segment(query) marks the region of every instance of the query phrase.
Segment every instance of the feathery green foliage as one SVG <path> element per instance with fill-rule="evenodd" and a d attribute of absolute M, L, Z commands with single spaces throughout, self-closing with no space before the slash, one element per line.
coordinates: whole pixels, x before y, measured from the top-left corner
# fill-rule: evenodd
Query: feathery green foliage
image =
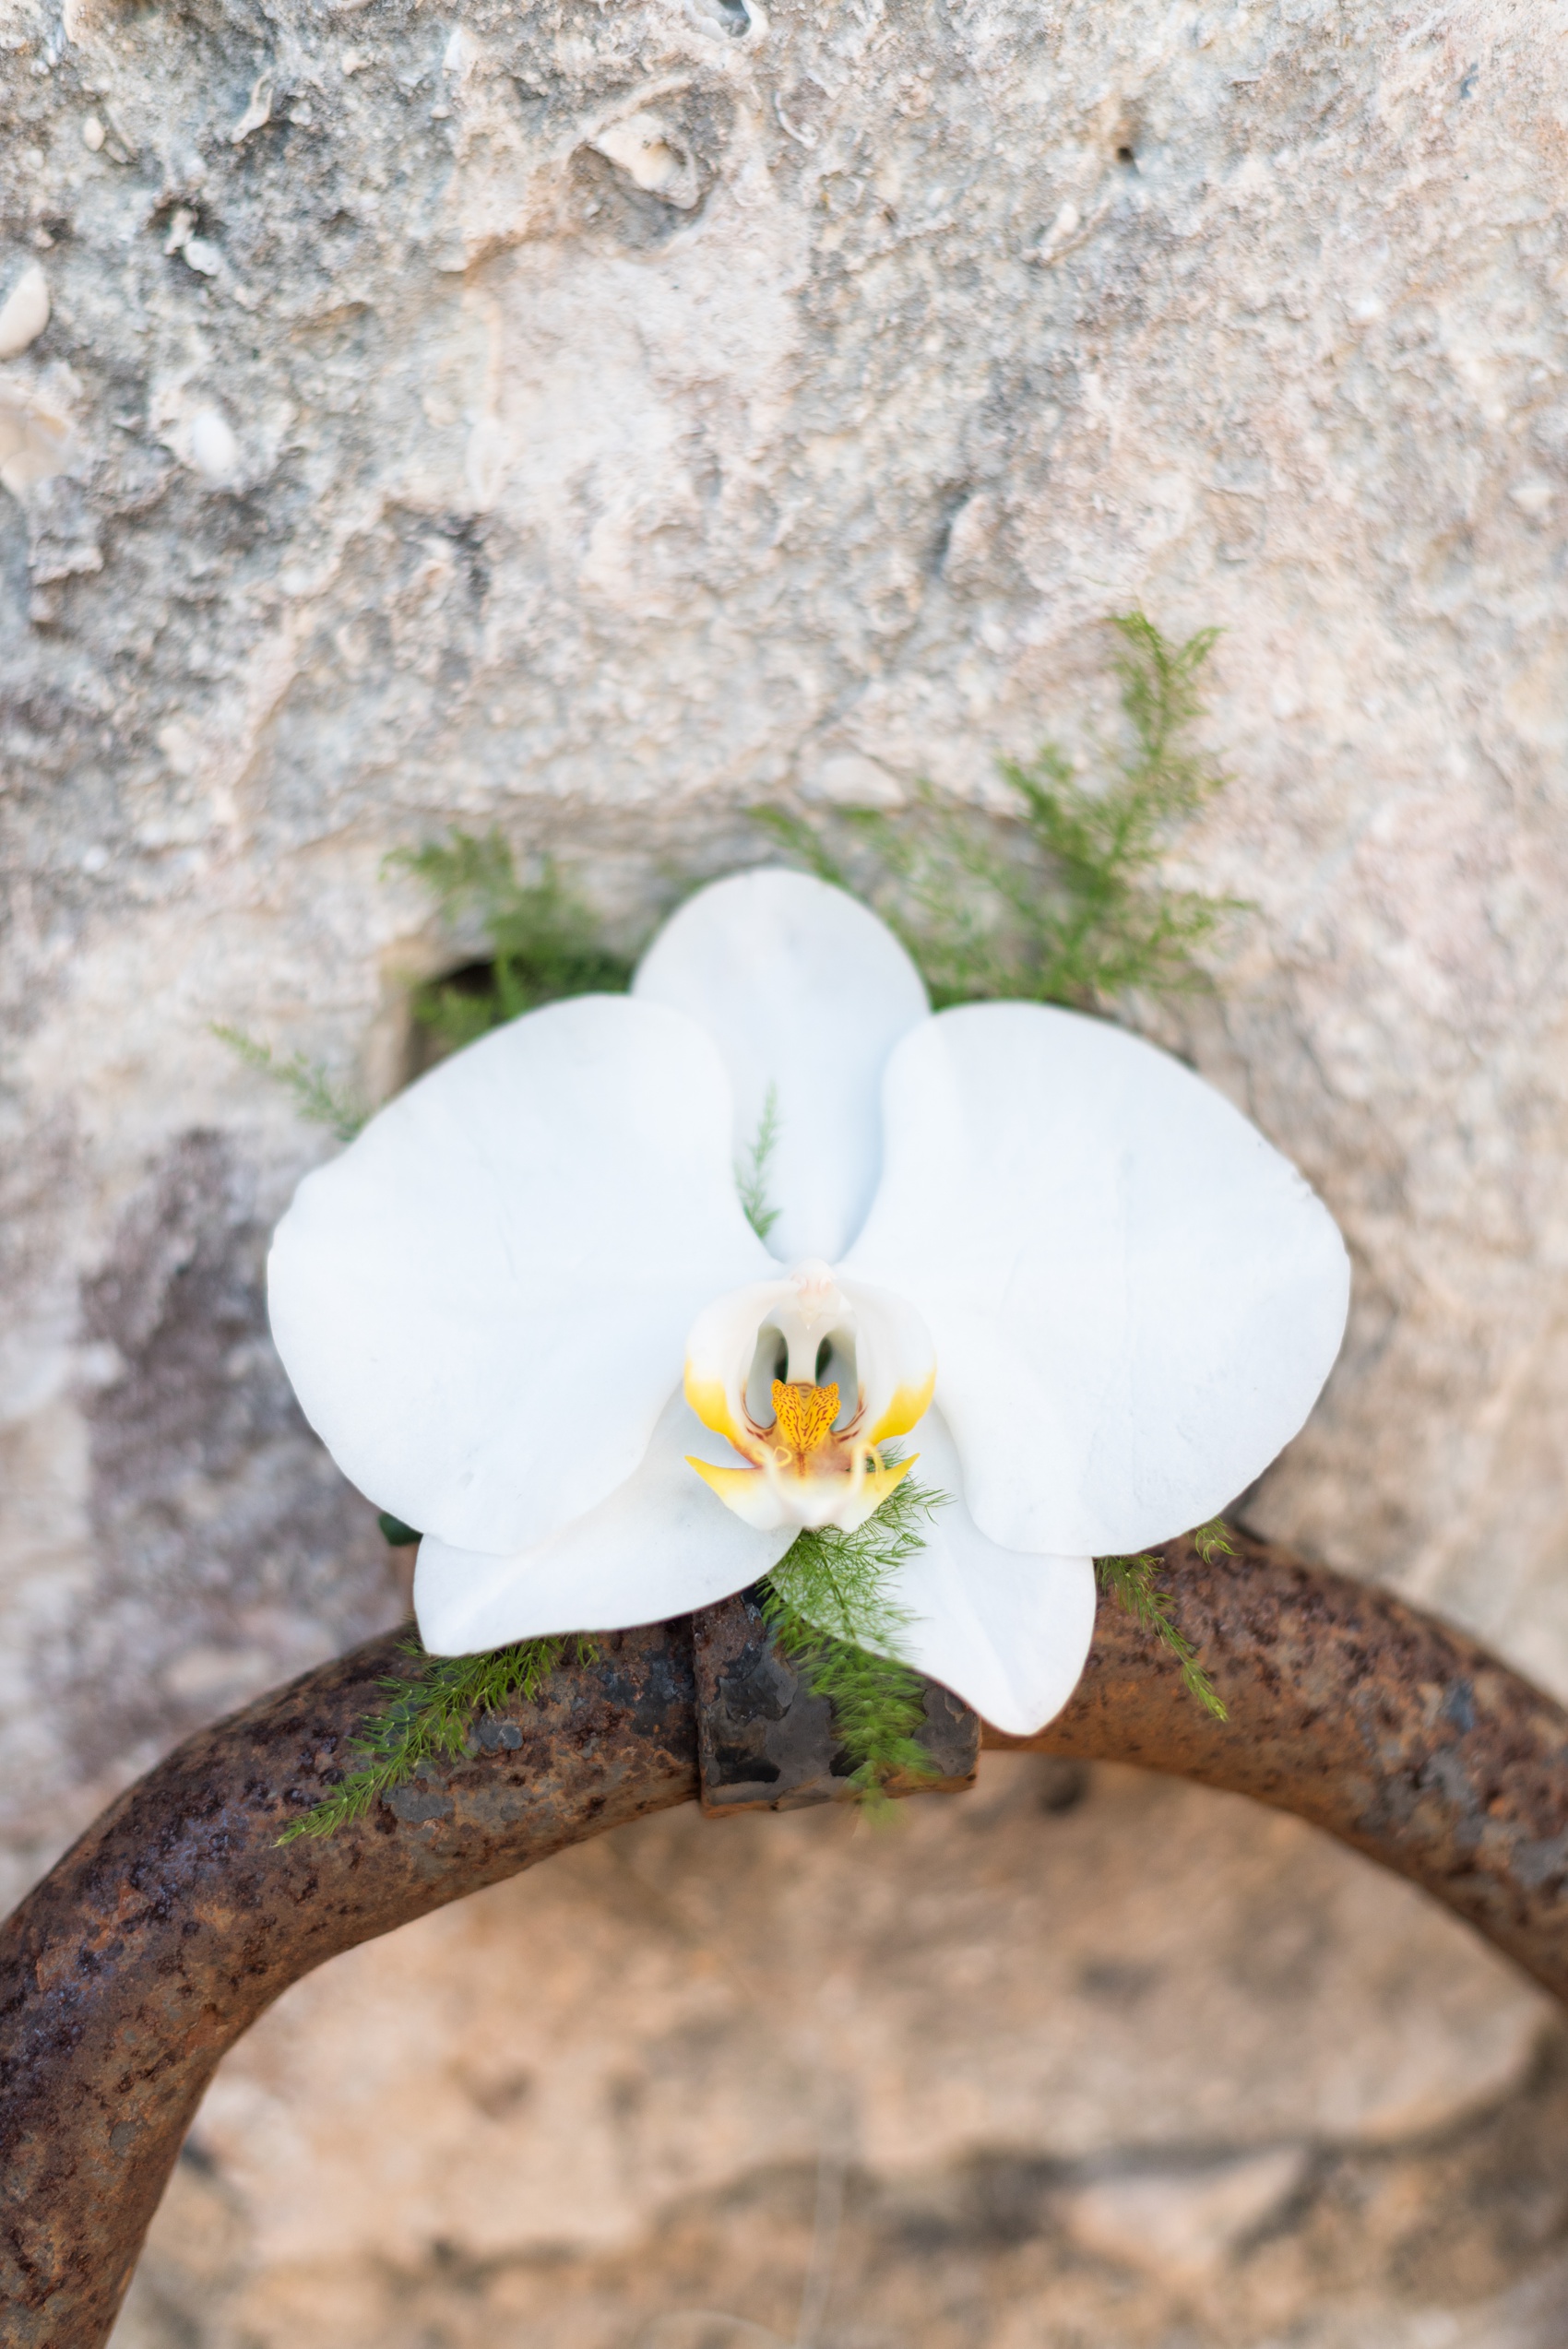
<path fill-rule="evenodd" d="M 897 1655 L 911 1616 L 894 1596 L 897 1572 L 924 1544 L 923 1526 L 950 1497 L 906 1477 L 866 1523 L 851 1534 L 831 1529 L 803 1531 L 760 1586 L 762 1612 L 776 1643 L 815 1693 L 832 1703 L 837 1738 L 850 1759 L 861 1803 L 876 1810 L 891 1807 L 882 1789 L 895 1774 L 917 1779 L 936 1774 L 915 1734 L 924 1718 L 921 1676 Z M 897 1454 L 885 1447 L 884 1464 L 894 1465 Z"/>
<path fill-rule="evenodd" d="M 352 1139 L 367 1121 L 369 1110 L 336 1090 L 321 1063 L 310 1062 L 297 1052 L 285 1062 L 278 1061 L 271 1048 L 232 1026 L 211 1024 L 210 1032 L 232 1050 L 248 1067 L 271 1076 L 291 1092 L 303 1118 L 327 1127 L 344 1144 Z"/>
<path fill-rule="evenodd" d="M 1125 738 L 1090 787 L 1079 781 L 1063 752 L 1048 741 L 1030 762 L 999 761 L 1010 802 L 1001 814 L 951 801 L 923 784 L 902 811 L 755 809 L 755 819 L 811 871 L 873 903 L 906 942 L 939 1005 L 1002 997 L 1100 1009 L 1138 990 L 1166 993 L 1203 983 L 1199 952 L 1241 902 L 1166 886 L 1158 871 L 1171 832 L 1224 782 L 1220 771 L 1190 743 L 1190 729 L 1203 710 L 1199 677 L 1218 632 L 1206 629 L 1180 645 L 1170 643 L 1140 611 L 1114 618 Z"/>
<path fill-rule="evenodd" d="M 450 1048 L 458 1048 L 528 1011 L 576 994 L 625 991 L 633 966 L 603 944 L 593 913 L 574 896 L 549 858 L 542 859 L 537 881 L 519 878 L 511 846 L 497 827 L 480 836 L 455 828 L 444 842 L 392 852 L 387 866 L 406 870 L 427 884 L 443 917 L 451 923 L 476 919 L 489 946 L 489 964 L 471 984 L 430 981 L 413 991 L 414 1016 Z"/>
<path fill-rule="evenodd" d="M 1205 1564 L 1213 1564 L 1219 1556 L 1233 1557 L 1237 1554 L 1229 1537 L 1229 1530 L 1223 1520 L 1216 1518 L 1193 1530 L 1188 1537 Z"/>
<path fill-rule="evenodd" d="M 1109 1557 L 1095 1560 L 1099 1581 L 1144 1630 L 1152 1633 L 1179 1662 L 1185 1689 L 1213 1718 L 1224 1723 L 1229 1712 L 1200 1664 L 1194 1648 L 1171 1619 L 1174 1602 L 1170 1593 L 1161 1589 L 1157 1579 L 1162 1561 L 1157 1555 L 1145 1554 L 1130 1557 Z M 1191 1536 L 1206 1563 L 1218 1554 L 1234 1555 L 1220 1521 L 1212 1521 Z"/>
<path fill-rule="evenodd" d="M 492 1653 L 451 1658 L 429 1658 L 415 1637 L 403 1643 L 403 1654 L 422 1660 L 425 1668 L 407 1678 L 386 1678 L 378 1684 L 392 1702 L 365 1718 L 350 1748 L 366 1758 L 319 1803 L 283 1830 L 279 1845 L 303 1837 L 321 1838 L 365 1814 L 384 1796 L 435 1759 L 454 1760 L 466 1750 L 474 1722 L 485 1713 L 498 1710 L 516 1695 L 531 1703 L 571 1648 L 577 1663 L 590 1662 L 598 1650 L 590 1637 L 564 1635 L 530 1639 Z"/>
<path fill-rule="evenodd" d="M 769 1084 L 757 1133 L 743 1160 L 735 1165 L 735 1177 L 742 1209 L 756 1236 L 765 1243 L 778 1216 L 779 1209 L 768 1204 L 767 1184 L 770 1164 L 779 1135 L 777 1086 Z"/>

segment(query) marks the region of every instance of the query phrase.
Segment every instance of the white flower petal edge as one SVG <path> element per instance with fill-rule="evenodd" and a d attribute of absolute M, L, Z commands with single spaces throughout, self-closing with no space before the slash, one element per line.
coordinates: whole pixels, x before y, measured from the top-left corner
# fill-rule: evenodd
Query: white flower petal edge
<path fill-rule="evenodd" d="M 528 1014 L 452 1057 L 389 1104 L 347 1150 L 304 1180 L 278 1231 L 268 1264 L 272 1333 L 303 1409 L 341 1468 L 380 1507 L 457 1547 L 499 1554 L 529 1549 L 622 1487 L 636 1466 L 672 1387 L 692 1319 L 717 1293 L 773 1269 L 773 1261 L 746 1223 L 734 1190 L 730 1087 L 716 1046 L 693 1022 L 657 1003 L 584 996 Z"/>
<path fill-rule="evenodd" d="M 666 1406 L 638 1468 L 608 1500 L 539 1544 L 505 1558 L 461 1549 L 430 1536 L 422 1543 L 415 1569 L 414 1602 L 422 1644 L 435 1655 L 479 1653 L 546 1633 L 621 1629 L 711 1606 L 765 1574 L 790 1546 L 798 1528 L 759 1534 L 719 1507 L 686 1464 L 694 1450 L 718 1449 L 677 1393 Z"/>
<path fill-rule="evenodd" d="M 1348 1302 L 1348 1262 L 1335 1223 L 1297 1170 L 1211 1087 L 1158 1049 L 1090 1017 L 1040 1006 L 991 1003 L 944 1012 L 901 1040 L 885 1078 L 885 1174 L 876 1203 L 841 1275 L 879 1283 L 910 1299 L 931 1331 L 939 1362 L 936 1398 L 963 1461 L 965 1498 L 977 1526 L 1008 1548 L 1096 1556 L 1129 1552 L 1206 1520 L 1241 1493 L 1301 1428 L 1338 1352 Z"/>
<path fill-rule="evenodd" d="M 703 1026 L 719 1044 L 735 1092 L 734 1156 L 743 1164 L 758 1135 L 771 1085 L 776 1090 L 778 1137 L 766 1177 L 769 1201 L 779 1211 L 767 1243 L 781 1262 L 811 1257 L 835 1262 L 852 1240 L 871 1204 L 882 1163 L 879 1084 L 889 1052 L 899 1038 L 930 1015 L 924 986 L 909 957 L 882 920 L 844 892 L 796 872 L 766 868 L 711 884 L 678 910 L 649 947 L 632 985 L 635 998 L 669 1004 Z"/>
<path fill-rule="evenodd" d="M 959 1457 L 938 1409 L 921 1419 L 910 1441 L 920 1448 L 921 1483 L 951 1496 L 930 1520 L 925 1547 L 901 1567 L 891 1596 L 915 1618 L 897 1643 L 900 1657 L 955 1691 L 996 1727 L 1024 1737 L 1043 1726 L 1067 1702 L 1080 1676 L 1092 1641 L 1097 1598 L 1093 1560 L 1004 1550 L 982 1535 L 964 1503 Z"/>

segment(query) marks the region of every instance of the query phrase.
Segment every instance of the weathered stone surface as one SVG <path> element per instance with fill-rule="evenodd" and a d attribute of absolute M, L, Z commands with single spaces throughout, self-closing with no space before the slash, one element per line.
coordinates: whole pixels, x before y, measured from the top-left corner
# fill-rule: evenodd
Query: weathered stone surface
<path fill-rule="evenodd" d="M 1091 2180 L 1062 2198 L 1067 2232 L 1083 2249 L 1122 2267 L 1146 2270 L 1162 2280 L 1188 2285 L 1212 2277 L 1236 2253 L 1277 2222 L 1307 2184 L 1312 2165 L 1305 2148 L 1288 2146 L 1204 2164 L 1143 2170 Z"/>
<path fill-rule="evenodd" d="M 460 819 L 566 852 L 628 942 L 683 875 L 757 851 L 737 812 L 769 790 L 895 801 L 917 776 L 982 792 L 993 753 L 1110 723 L 1101 616 L 1137 600 L 1170 633 L 1221 623 L 1208 740 L 1234 779 L 1180 851 L 1195 880 L 1253 900 L 1215 1002 L 1168 1028 L 1309 1170 L 1348 1229 L 1359 1280 L 1350 1345 L 1323 1408 L 1253 1504 L 1266 1525 L 1454 1611 L 1561 1691 L 1568 1689 L 1568 1514 L 1560 1454 L 1568 1368 L 1562 760 L 1568 738 L 1562 593 L 1565 55 L 1547 6 L 1464 0 L 1419 18 L 1361 0 L 1083 8 L 680 0 L 425 12 L 415 6 L 11 0 L 0 19 L 0 825 L 8 919 L 0 974 L 0 1828 L 11 1889 L 182 1727 L 395 1613 L 369 1514 L 321 1462 L 267 1351 L 256 1276 L 266 1228 L 322 1141 L 209 1034 L 231 1020 L 378 1096 L 406 1066 L 405 979 L 452 954 L 385 852 Z M 1230 2151 L 1265 2142 L 1213 2085 L 1269 2113 L 1313 1964 L 1278 1875 L 1236 1859 L 1236 1961 L 1185 1940 L 1146 2111 L 1197 2110 Z M 1503 1976 L 1410 2020 L 1373 1907 L 1336 1943 L 1343 2009 L 1379 2015 L 1378 2058 L 1342 2063 L 1333 2003 L 1301 2130 L 1417 2130 L 1459 2079 L 1513 2078 L 1521 2011 Z M 966 2041 L 925 2122 L 877 2091 L 939 2163 L 1051 2114 L 1064 2160 L 1113 2141 L 1135 2098 L 1105 2046 L 1110 1998 L 1072 1989 L 1086 2070 L 1011 2070 L 1063 1985 L 1050 1974 L 1002 1995 L 989 2056 Z M 1185 1931 L 1188 1877 L 1123 1882 L 1111 1843 L 1073 1895 L 1107 1940 Z M 414 1940 L 422 2013 L 465 1981 L 500 1897 Z M 892 1984 L 868 2058 L 894 2080 L 925 2010 Z M 350 2062 L 330 1974 L 292 2004 L 327 2035 L 300 2076 Z M 243 2241 L 286 2239 L 296 2185 L 249 2183 Z M 1440 2338 L 1384 2301 L 1319 2339 Z M 1502 2312 L 1456 2341 L 1525 2343 L 1537 2318 Z M 611 2165 L 581 2195 L 641 2224 Z M 391 2020 L 364 2057 L 403 2092 Z M 355 2107 L 379 2159 L 392 2134 L 367 2091 Z"/>

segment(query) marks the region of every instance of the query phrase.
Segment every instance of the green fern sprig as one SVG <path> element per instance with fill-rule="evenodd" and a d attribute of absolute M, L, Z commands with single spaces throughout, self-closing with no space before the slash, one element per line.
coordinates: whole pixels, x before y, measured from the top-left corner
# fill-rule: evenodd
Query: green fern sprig
<path fill-rule="evenodd" d="M 743 1213 L 758 1239 L 766 1242 L 781 1211 L 768 1202 L 767 1188 L 770 1167 L 780 1132 L 777 1085 L 769 1084 L 757 1133 L 743 1159 L 735 1166 L 735 1177 Z"/>
<path fill-rule="evenodd" d="M 386 868 L 407 871 L 426 884 L 443 919 L 452 924 L 475 921 L 489 947 L 489 959 L 469 983 L 430 982 L 414 989 L 415 1019 L 454 1050 L 532 1009 L 570 996 L 591 992 L 624 992 L 631 980 L 631 962 L 604 944 L 595 917 L 569 888 L 550 858 L 542 858 L 536 881 L 519 877 L 511 847 L 498 827 L 481 836 L 454 828 L 443 841 L 391 853 Z"/>
<path fill-rule="evenodd" d="M 585 1634 L 536 1637 L 491 1653 L 450 1658 L 428 1658 L 416 1637 L 404 1643 L 402 1653 L 424 1660 L 427 1668 L 409 1678 L 386 1678 L 378 1684 L 392 1702 L 365 1717 L 350 1749 L 366 1757 L 324 1799 L 289 1825 L 277 1840 L 281 1845 L 301 1837 L 322 1838 L 367 1813 L 378 1800 L 435 1759 L 455 1760 L 466 1750 L 475 1720 L 517 1697 L 531 1704 L 571 1649 L 579 1664 L 594 1659 L 597 1643 Z"/>
<path fill-rule="evenodd" d="M 802 1677 L 813 1694 L 827 1698 L 833 1708 L 836 1735 L 849 1759 L 861 1802 L 875 1810 L 888 1806 L 884 1785 L 896 1774 L 918 1779 L 936 1774 L 916 1734 L 924 1718 L 923 1682 L 898 1653 L 913 1617 L 895 1596 L 896 1575 L 924 1545 L 926 1524 L 950 1496 L 906 1477 L 861 1526 L 849 1534 L 831 1528 L 803 1531 L 760 1586 L 761 1609 L 777 1645 Z M 896 1465 L 896 1455 L 883 1450 L 884 1463 Z"/>
<path fill-rule="evenodd" d="M 1009 801 L 1002 815 L 954 802 L 921 784 L 902 811 L 755 809 L 755 819 L 787 852 L 817 875 L 873 902 L 903 938 L 940 1005 L 1004 997 L 1101 1010 L 1134 991 L 1178 992 L 1205 983 L 1201 953 L 1241 902 L 1170 887 L 1158 870 L 1172 831 L 1224 783 L 1222 772 L 1188 741 L 1202 710 L 1200 675 L 1218 636 L 1212 628 L 1173 645 L 1138 611 L 1114 617 L 1124 739 L 1091 786 L 1081 783 L 1062 750 L 1047 741 L 1029 762 L 999 761 Z"/>
<path fill-rule="evenodd" d="M 214 1023 L 208 1031 L 233 1051 L 245 1065 L 273 1078 L 292 1095 L 300 1113 L 306 1121 L 325 1125 L 344 1144 L 353 1139 L 368 1120 L 369 1110 L 334 1086 L 322 1063 L 309 1061 L 299 1052 L 279 1062 L 271 1048 L 235 1026 Z"/>
<path fill-rule="evenodd" d="M 1212 1717 L 1222 1723 L 1229 1719 L 1228 1709 L 1199 1662 L 1195 1649 L 1173 1621 L 1174 1599 L 1157 1582 L 1163 1561 L 1158 1555 L 1144 1554 L 1129 1557 L 1107 1557 L 1095 1560 L 1099 1583 L 1145 1631 L 1152 1633 L 1179 1662 L 1185 1689 Z M 1199 1548 L 1206 1560 L 1218 1554 L 1235 1555 L 1225 1537 L 1225 1528 L 1216 1520 L 1193 1537 L 1197 1544 L 1200 1536 L 1209 1538 L 1211 1548 Z"/>
<path fill-rule="evenodd" d="M 1194 1529 L 1188 1537 L 1203 1562 L 1211 1565 L 1221 1556 L 1234 1557 L 1238 1554 L 1229 1539 L 1229 1529 L 1223 1520 L 1216 1518 Z"/>

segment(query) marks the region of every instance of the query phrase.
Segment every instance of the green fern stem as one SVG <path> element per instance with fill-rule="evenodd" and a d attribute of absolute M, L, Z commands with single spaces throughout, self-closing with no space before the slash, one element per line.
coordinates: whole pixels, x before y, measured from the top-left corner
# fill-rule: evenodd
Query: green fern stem
<path fill-rule="evenodd" d="M 920 1780 L 936 1774 L 916 1735 L 924 1719 L 924 1681 L 900 1654 L 912 1617 L 896 1596 L 896 1577 L 925 1541 L 924 1528 L 948 1496 L 906 1477 L 865 1524 L 849 1534 L 832 1528 L 803 1531 L 761 1585 L 762 1612 L 778 1647 L 801 1675 L 811 1692 L 831 1702 L 837 1738 L 853 1764 L 851 1775 L 862 1804 L 874 1811 L 891 1808 L 884 1788 L 895 1775 Z M 883 1451 L 884 1465 L 897 1465 L 897 1453 Z"/>
<path fill-rule="evenodd" d="M 1107 1557 L 1095 1560 L 1098 1582 L 1145 1631 L 1150 1632 L 1178 1662 L 1185 1688 L 1208 1714 L 1221 1723 L 1229 1719 L 1228 1710 L 1200 1663 L 1196 1651 L 1173 1620 L 1174 1601 L 1171 1594 L 1160 1587 L 1158 1578 L 1164 1560 L 1155 1554 L 1142 1554 L 1130 1557 Z M 1222 1521 L 1215 1520 L 1197 1529 L 1190 1538 L 1206 1563 L 1220 1555 L 1234 1555 Z"/>
<path fill-rule="evenodd" d="M 998 761 L 1009 804 L 996 813 L 956 801 L 921 783 L 901 810 L 755 807 L 756 823 L 807 870 L 871 903 L 897 932 L 923 973 L 936 1005 L 1012 997 L 1103 1010 L 1136 992 L 1171 993 L 1206 984 L 1203 953 L 1241 903 L 1170 886 L 1159 869 L 1168 839 L 1225 780 L 1189 738 L 1202 709 L 1201 673 L 1217 636 L 1209 628 L 1179 644 L 1169 642 L 1141 611 L 1113 617 L 1123 732 L 1118 744 L 1099 746 L 1096 774 L 1082 781 L 1063 750 L 1048 741 L 1028 762 Z"/>
<path fill-rule="evenodd" d="M 456 927 L 473 921 L 485 938 L 490 958 L 461 983 L 434 980 L 414 988 L 413 1015 L 446 1049 L 457 1049 L 529 1011 L 580 993 L 625 991 L 632 964 L 604 943 L 594 914 L 579 900 L 548 856 L 538 860 L 538 877 L 528 881 L 518 874 L 512 847 L 497 827 L 480 836 L 454 827 L 445 840 L 389 854 L 386 868 L 406 871 L 425 884 L 444 921 Z"/>
<path fill-rule="evenodd" d="M 381 1798 L 436 1759 L 455 1760 L 466 1750 L 476 1720 L 499 1710 L 516 1696 L 531 1704 L 571 1649 L 579 1664 L 594 1660 L 598 1644 L 585 1634 L 536 1637 L 487 1654 L 431 1659 L 415 1636 L 403 1643 L 402 1652 L 426 1667 L 408 1678 L 385 1678 L 378 1685 L 392 1702 L 365 1717 L 350 1748 L 365 1758 L 321 1801 L 286 1828 L 277 1841 L 282 1845 L 301 1837 L 323 1838 L 366 1814 Z"/>
<path fill-rule="evenodd" d="M 757 1133 L 743 1158 L 735 1165 L 735 1179 L 743 1212 L 755 1235 L 766 1243 L 781 1210 L 769 1203 L 767 1184 L 772 1162 L 780 1131 L 777 1085 L 769 1084 Z"/>
<path fill-rule="evenodd" d="M 208 1031 L 230 1049 L 249 1068 L 271 1077 L 291 1094 L 301 1117 L 328 1128 L 341 1143 L 351 1141 L 368 1121 L 369 1109 L 335 1087 L 323 1066 L 296 1052 L 286 1061 L 278 1061 L 271 1047 L 231 1025 L 211 1023 Z"/>

